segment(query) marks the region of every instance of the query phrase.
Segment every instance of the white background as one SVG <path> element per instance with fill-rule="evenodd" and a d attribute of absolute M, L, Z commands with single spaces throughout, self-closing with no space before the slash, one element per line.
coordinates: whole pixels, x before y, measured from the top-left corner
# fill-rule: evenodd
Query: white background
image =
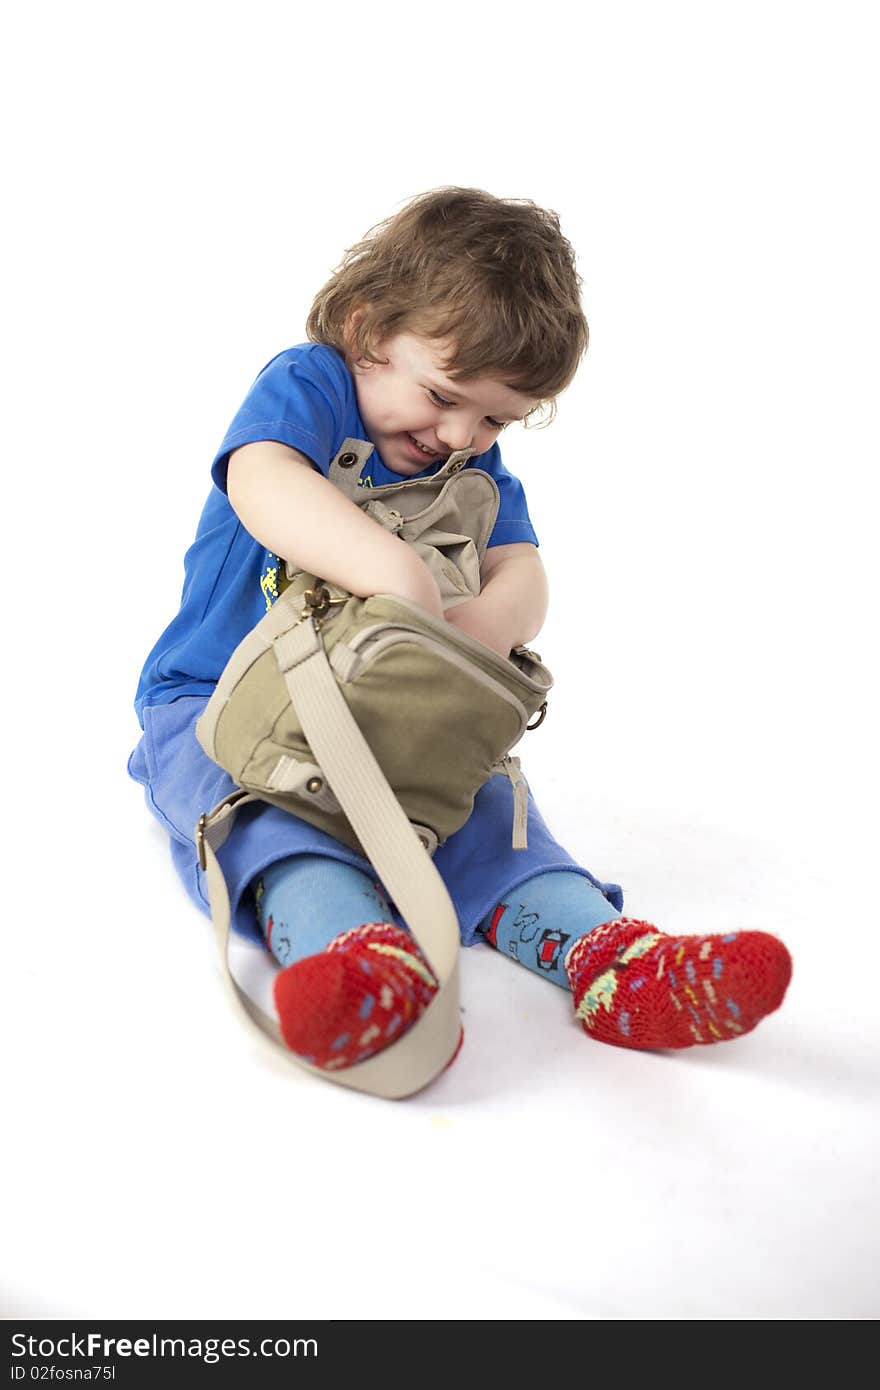
<path fill-rule="evenodd" d="M 3 498 L 6 619 L 4 1090 L 2 1313 L 23 1316 L 699 1319 L 876 1317 L 877 1103 L 876 687 L 877 89 L 871 6 L 854 3 L 362 4 L 98 4 L 21 6 L 2 38 L 6 155 Z M 552 615 L 536 645 L 558 678 L 549 720 L 521 753 L 553 831 L 592 871 L 624 883 L 628 910 L 674 932 L 764 928 L 787 939 L 796 967 L 785 1007 L 744 1040 L 677 1054 L 640 1054 L 590 1043 L 573 1021 L 568 997 L 482 947 L 463 956 L 466 1045 L 454 1068 L 419 1097 L 393 1105 L 316 1082 L 266 1054 L 225 999 L 209 925 L 187 901 L 124 762 L 139 733 L 131 705 L 142 660 L 175 609 L 213 453 L 259 368 L 302 337 L 310 301 L 346 248 L 415 193 L 443 184 L 475 186 L 556 209 L 577 252 L 593 343 L 550 429 L 505 433 L 505 462 L 523 477 L 552 586 Z M 263 961 L 243 961 L 261 988 Z"/>

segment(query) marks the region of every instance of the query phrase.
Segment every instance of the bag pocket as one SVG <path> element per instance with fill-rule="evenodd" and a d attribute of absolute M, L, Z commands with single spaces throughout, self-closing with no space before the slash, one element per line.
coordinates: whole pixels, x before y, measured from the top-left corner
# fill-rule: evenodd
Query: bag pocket
<path fill-rule="evenodd" d="M 465 674 L 469 680 L 480 686 L 497 700 L 510 705 L 520 725 L 513 741 L 517 742 L 524 732 L 530 716 L 529 711 L 521 699 L 501 681 L 466 656 L 423 633 L 401 626 L 383 626 L 361 632 L 347 647 L 347 651 L 336 646 L 329 661 L 344 685 L 357 680 L 369 667 L 391 649 L 407 643 L 419 648 L 433 660 L 447 663 Z M 354 652 L 356 659 L 352 663 L 347 653 Z"/>
<path fill-rule="evenodd" d="M 377 639 L 377 635 L 390 632 L 421 634 L 431 639 L 439 649 L 457 653 L 468 667 L 475 666 L 500 685 L 521 693 L 522 702 L 531 712 L 542 704 L 553 685 L 553 678 L 536 653 L 523 646 L 514 649 L 509 660 L 469 635 L 428 613 L 416 605 L 412 605 L 418 621 L 411 624 L 400 620 L 399 611 L 405 606 L 403 600 L 391 599 L 386 603 L 384 595 L 366 601 L 364 611 L 382 601 L 384 606 L 392 605 L 396 613 L 359 629 L 352 635 L 341 638 L 341 644 L 355 652 Z"/>
<path fill-rule="evenodd" d="M 544 704 L 553 679 L 534 654 L 518 648 L 509 660 L 416 605 L 386 594 L 363 599 L 350 598 L 327 614 L 322 625 L 323 647 L 344 700 L 411 823 L 427 831 L 427 839 L 442 843 L 468 820 L 476 794 L 521 737 L 532 715 Z M 284 595 L 230 659 L 203 725 L 204 747 L 242 786 L 360 848 L 308 744 L 277 663 L 273 644 L 300 621 L 300 603 Z"/>
<path fill-rule="evenodd" d="M 410 820 L 433 828 L 441 843 L 469 819 L 475 796 L 523 734 L 533 714 L 543 705 L 553 677 L 531 654 L 522 658 L 526 671 L 467 636 L 419 612 L 412 625 L 399 619 L 356 626 L 335 644 L 328 658 L 350 709 Z"/>

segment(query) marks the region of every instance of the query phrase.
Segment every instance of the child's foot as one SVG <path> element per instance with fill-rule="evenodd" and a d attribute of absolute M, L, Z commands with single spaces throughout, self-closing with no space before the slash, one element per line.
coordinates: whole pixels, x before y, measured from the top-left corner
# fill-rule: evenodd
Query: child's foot
<path fill-rule="evenodd" d="M 673 938 L 646 922 L 624 917 L 602 925 L 581 937 L 568 952 L 565 965 L 578 1017 L 589 1037 L 630 1048 L 654 1049 L 679 1048 L 730 1040 L 752 1030 L 764 1016 L 781 1006 L 791 975 L 791 957 L 783 943 L 768 933 L 753 931 L 710 936 Z"/>
<path fill-rule="evenodd" d="M 305 958 L 282 970 L 275 978 L 274 996 L 283 1038 L 290 1049 L 307 1062 L 329 1071 L 359 1063 L 391 1044 L 416 1022 L 437 992 L 438 982 L 411 934 L 390 923 L 368 923 L 337 936 L 324 951 Z"/>

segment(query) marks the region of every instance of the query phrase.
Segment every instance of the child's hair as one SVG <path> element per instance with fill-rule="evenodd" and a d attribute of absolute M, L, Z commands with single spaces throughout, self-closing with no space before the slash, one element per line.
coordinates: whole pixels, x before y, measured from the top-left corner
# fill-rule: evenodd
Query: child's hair
<path fill-rule="evenodd" d="M 573 249 L 560 230 L 559 216 L 524 199 L 500 199 L 478 188 L 442 187 L 414 197 L 397 213 L 369 230 L 363 240 L 350 248 L 311 306 L 306 328 L 308 338 L 377 363 L 376 346 L 385 338 L 403 331 L 450 341 L 455 346 L 445 370 L 453 381 L 488 375 L 499 378 L 510 388 L 550 404 L 549 424 L 555 413 L 554 397 L 569 385 L 588 346 L 589 331 L 581 302 Z M 362 305 L 365 311 L 347 343 L 343 333 L 351 310 Z"/>

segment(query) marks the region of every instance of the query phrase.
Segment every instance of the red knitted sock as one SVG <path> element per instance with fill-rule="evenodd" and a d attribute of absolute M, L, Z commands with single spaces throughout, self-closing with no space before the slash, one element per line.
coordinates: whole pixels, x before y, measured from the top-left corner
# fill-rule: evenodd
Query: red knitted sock
<path fill-rule="evenodd" d="M 274 995 L 283 1037 L 288 1047 L 307 1062 L 329 1071 L 363 1061 L 396 1040 L 419 1018 L 438 990 L 437 980 L 410 932 L 389 923 L 368 923 L 336 936 L 325 951 L 305 958 L 279 972 L 274 982 Z"/>
<path fill-rule="evenodd" d="M 669 937 L 647 922 L 624 917 L 606 923 L 583 935 L 569 950 L 565 965 L 578 1017 L 589 1037 L 626 1047 L 649 1049 L 680 1048 L 729 1040 L 752 1030 L 764 1016 L 781 1006 L 791 975 L 791 958 L 784 944 L 772 935 L 757 931 L 708 936 Z"/>

